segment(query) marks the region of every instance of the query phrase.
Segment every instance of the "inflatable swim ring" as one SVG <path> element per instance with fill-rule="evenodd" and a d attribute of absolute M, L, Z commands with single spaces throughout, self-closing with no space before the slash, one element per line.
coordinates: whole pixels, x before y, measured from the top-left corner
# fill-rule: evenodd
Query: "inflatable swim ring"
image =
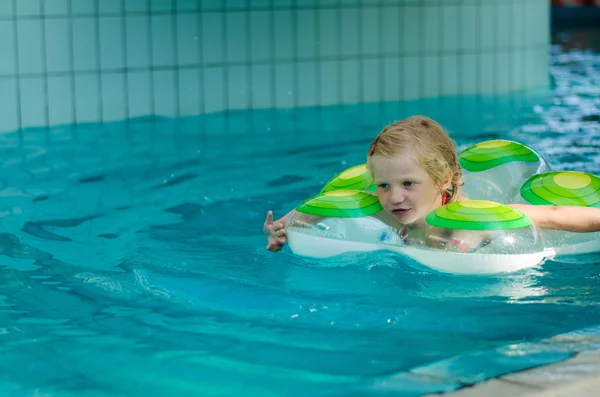
<path fill-rule="evenodd" d="M 318 195 L 305 201 L 292 212 L 286 224 L 289 247 L 295 254 L 316 258 L 326 258 L 349 252 L 366 252 L 384 249 L 394 251 L 437 271 L 459 274 L 490 274 L 511 272 L 536 266 L 553 257 L 594 252 L 600 252 L 600 233 L 574 233 L 558 231 L 542 231 L 524 214 L 504 204 L 517 203 L 540 205 L 567 205 L 600 207 L 600 178 L 589 173 L 568 171 L 552 171 L 541 155 L 521 143 L 503 140 L 493 140 L 476 144 L 459 153 L 459 160 L 464 172 L 464 192 L 470 200 L 450 203 L 433 211 L 426 217 L 427 229 L 413 235 L 393 216 L 385 212 L 374 194 L 375 186 L 364 164 L 352 167 L 337 175 L 327 183 Z"/>

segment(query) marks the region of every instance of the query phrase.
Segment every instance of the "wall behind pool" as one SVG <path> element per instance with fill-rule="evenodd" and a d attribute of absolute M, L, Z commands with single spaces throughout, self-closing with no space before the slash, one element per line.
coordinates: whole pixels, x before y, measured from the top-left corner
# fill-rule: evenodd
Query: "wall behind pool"
<path fill-rule="evenodd" d="M 548 85 L 549 7 L 548 0 L 66 0 L 0 0 L 0 131 L 12 131 L 24 128 L 78 123 L 115 121 L 150 115 L 176 117 L 223 111 L 227 109 L 280 108 L 404 100 L 462 94 L 500 94 Z"/>

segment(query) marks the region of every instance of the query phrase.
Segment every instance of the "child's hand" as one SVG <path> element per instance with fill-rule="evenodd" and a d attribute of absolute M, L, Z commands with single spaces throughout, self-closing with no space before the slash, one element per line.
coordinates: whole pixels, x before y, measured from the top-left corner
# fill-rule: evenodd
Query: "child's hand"
<path fill-rule="evenodd" d="M 276 252 L 281 250 L 287 241 L 287 238 L 285 230 L 284 225 L 281 221 L 273 221 L 273 215 L 272 211 L 268 211 L 267 217 L 265 221 L 263 229 L 268 241 L 267 247 L 266 247 L 269 251 Z"/>

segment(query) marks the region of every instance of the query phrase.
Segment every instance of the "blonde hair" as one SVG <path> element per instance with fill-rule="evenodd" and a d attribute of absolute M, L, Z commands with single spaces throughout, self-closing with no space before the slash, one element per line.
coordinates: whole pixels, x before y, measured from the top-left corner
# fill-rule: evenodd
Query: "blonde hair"
<path fill-rule="evenodd" d="M 371 163 L 371 156 L 375 155 L 386 156 L 393 156 L 409 151 L 415 154 L 421 168 L 425 170 L 440 189 L 442 184 L 447 181 L 449 175 L 452 174 L 451 185 L 448 191 L 450 195 L 448 202 L 453 202 L 459 197 L 462 180 L 462 172 L 456 152 L 456 144 L 448 135 L 441 125 L 426 116 L 413 116 L 386 126 L 373 141 L 367 156 L 367 169 L 373 175 Z"/>

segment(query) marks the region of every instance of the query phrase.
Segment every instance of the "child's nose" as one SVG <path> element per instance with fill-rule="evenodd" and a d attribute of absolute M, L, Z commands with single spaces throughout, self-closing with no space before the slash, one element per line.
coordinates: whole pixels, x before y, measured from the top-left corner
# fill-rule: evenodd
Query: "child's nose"
<path fill-rule="evenodd" d="M 402 189 L 395 188 L 397 189 L 393 189 L 391 197 L 392 204 L 399 204 L 403 202 L 405 198 Z"/>

